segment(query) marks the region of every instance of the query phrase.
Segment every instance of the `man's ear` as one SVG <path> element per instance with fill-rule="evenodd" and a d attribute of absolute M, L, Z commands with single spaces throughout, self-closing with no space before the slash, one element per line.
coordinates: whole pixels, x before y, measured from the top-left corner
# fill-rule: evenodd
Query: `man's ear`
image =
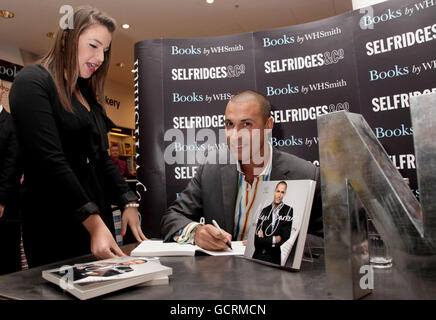
<path fill-rule="evenodd" d="M 266 129 L 270 129 L 272 130 L 274 125 L 274 121 L 272 116 L 270 116 L 267 121 L 265 127 Z"/>

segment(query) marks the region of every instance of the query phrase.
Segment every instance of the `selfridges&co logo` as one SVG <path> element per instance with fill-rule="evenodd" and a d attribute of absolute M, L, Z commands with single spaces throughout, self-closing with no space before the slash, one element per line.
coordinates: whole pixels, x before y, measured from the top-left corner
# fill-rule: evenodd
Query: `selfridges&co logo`
<path fill-rule="evenodd" d="M 286 34 L 279 38 L 273 39 L 267 37 L 263 38 L 263 46 L 264 48 L 268 47 L 272 47 L 286 45 L 291 45 L 295 43 L 295 37 L 293 36 L 288 36 Z"/>
<path fill-rule="evenodd" d="M 186 48 L 180 48 L 177 46 L 171 46 L 171 55 L 199 55 L 202 53 L 201 48 L 197 48 L 192 45 L 190 47 Z"/>

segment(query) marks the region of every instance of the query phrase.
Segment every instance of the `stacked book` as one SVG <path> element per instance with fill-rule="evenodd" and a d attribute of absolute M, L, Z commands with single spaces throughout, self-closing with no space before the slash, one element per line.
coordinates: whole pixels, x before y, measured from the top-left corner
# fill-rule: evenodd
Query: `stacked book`
<path fill-rule="evenodd" d="M 64 266 L 55 269 L 42 271 L 42 277 L 47 280 L 57 285 L 74 296 L 82 300 L 89 299 L 132 286 L 145 286 L 164 285 L 169 283 L 168 276 L 172 274 L 172 269 L 161 264 L 159 258 L 130 257 L 126 256 L 112 259 L 101 260 L 83 264 L 77 264 L 73 266 Z"/>

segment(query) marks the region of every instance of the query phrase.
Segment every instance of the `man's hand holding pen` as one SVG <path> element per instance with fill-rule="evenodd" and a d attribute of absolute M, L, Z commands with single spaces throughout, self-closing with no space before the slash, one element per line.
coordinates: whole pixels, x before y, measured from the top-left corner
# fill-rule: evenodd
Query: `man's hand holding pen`
<path fill-rule="evenodd" d="M 231 245 L 232 236 L 224 230 L 220 230 L 214 226 L 209 224 L 201 225 L 196 229 L 195 234 L 194 240 L 195 244 L 199 246 L 204 249 L 214 251 L 219 251 L 228 250 L 228 245 L 225 243 L 229 243 Z"/>

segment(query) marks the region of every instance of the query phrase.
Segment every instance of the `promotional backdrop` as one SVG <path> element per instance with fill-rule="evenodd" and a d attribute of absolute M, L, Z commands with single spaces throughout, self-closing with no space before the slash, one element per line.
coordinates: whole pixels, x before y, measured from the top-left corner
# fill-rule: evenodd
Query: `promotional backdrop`
<path fill-rule="evenodd" d="M 143 226 L 147 236 L 160 237 L 160 218 L 165 209 L 177 196 L 195 174 L 197 168 L 203 159 L 197 155 L 226 149 L 223 134 L 225 108 L 228 100 L 238 92 L 248 89 L 259 91 L 267 97 L 273 106 L 272 114 L 275 124 L 271 140 L 273 146 L 313 162 L 319 166 L 316 116 L 331 112 L 345 110 L 363 115 L 403 176 L 410 179 L 410 186 L 418 198 L 413 145 L 413 138 L 409 110 L 409 96 L 436 91 L 436 1 L 399 0 L 390 1 L 323 20 L 296 26 L 224 37 L 191 39 L 158 39 L 142 41 L 135 45 L 135 111 L 137 138 L 138 189 L 141 199 L 141 209 L 144 219 Z"/>

